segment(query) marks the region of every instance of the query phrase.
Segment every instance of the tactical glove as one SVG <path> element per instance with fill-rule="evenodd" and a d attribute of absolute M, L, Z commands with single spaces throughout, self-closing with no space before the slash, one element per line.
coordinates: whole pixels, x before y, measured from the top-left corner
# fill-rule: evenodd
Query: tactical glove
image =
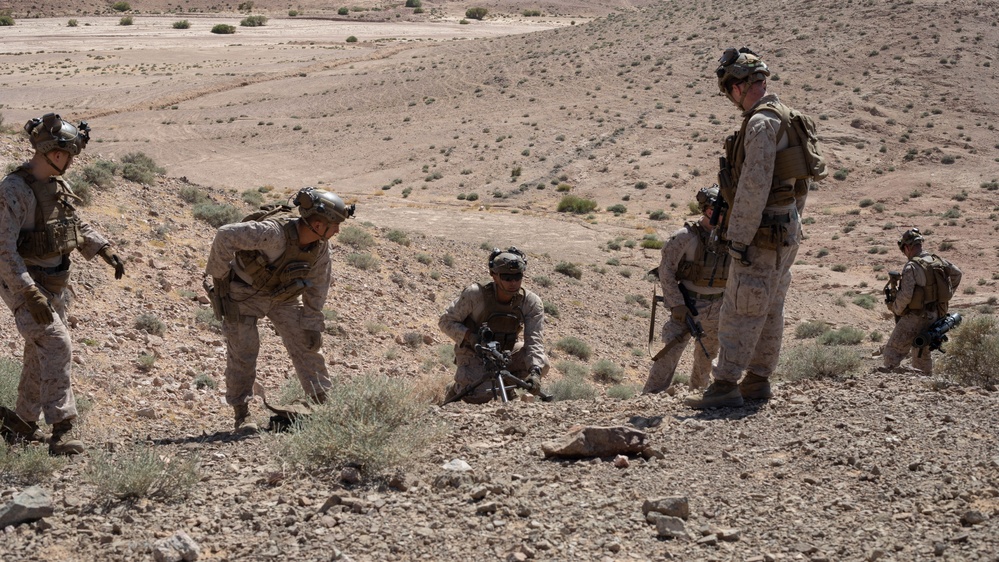
<path fill-rule="evenodd" d="M 306 346 L 309 352 L 316 352 L 321 348 L 322 342 L 322 332 L 317 330 L 304 330 Z"/>
<path fill-rule="evenodd" d="M 37 324 L 44 326 L 53 323 L 53 313 L 48 303 L 48 299 L 39 289 L 36 285 L 30 285 L 24 290 L 25 303 L 32 317 Z"/>
<path fill-rule="evenodd" d="M 530 392 L 535 393 L 540 392 L 541 388 L 541 369 L 537 367 L 533 367 L 530 371 L 529 376 L 523 381 L 530 386 Z"/>
<path fill-rule="evenodd" d="M 739 261 L 744 265 L 748 266 L 752 264 L 748 257 L 748 246 L 733 241 L 729 243 L 729 249 L 728 251 L 731 257 Z"/>
<path fill-rule="evenodd" d="M 670 308 L 672 320 L 676 323 L 683 324 L 685 321 L 688 310 L 685 305 L 677 305 Z"/>
<path fill-rule="evenodd" d="M 116 280 L 120 280 L 123 276 L 125 271 L 124 267 L 124 263 L 118 255 L 113 251 L 109 245 L 102 247 L 98 254 L 106 263 L 115 269 L 114 276 Z"/>

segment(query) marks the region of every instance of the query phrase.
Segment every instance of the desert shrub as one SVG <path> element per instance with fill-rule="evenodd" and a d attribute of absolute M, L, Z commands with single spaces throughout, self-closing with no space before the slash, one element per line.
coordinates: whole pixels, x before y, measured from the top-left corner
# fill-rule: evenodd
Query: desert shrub
<path fill-rule="evenodd" d="M 568 336 L 557 341 L 554 348 L 585 361 L 589 359 L 592 353 L 590 346 L 580 339 L 573 336 Z"/>
<path fill-rule="evenodd" d="M 472 192 L 467 195 L 467 201 L 475 201 L 479 199 L 479 195 L 475 192 Z"/>
<path fill-rule="evenodd" d="M 338 241 L 348 245 L 359 251 L 364 251 L 374 246 L 375 242 L 373 237 L 366 231 L 360 227 L 352 226 L 343 227 L 337 236 Z"/>
<path fill-rule="evenodd" d="M 216 389 L 218 385 L 217 381 L 212 377 L 205 373 L 200 373 L 195 376 L 193 383 L 196 389 L 201 389 Z"/>
<path fill-rule="evenodd" d="M 592 367 L 591 371 L 594 379 L 599 382 L 608 383 L 620 383 L 623 379 L 623 368 L 609 359 L 599 359 Z"/>
<path fill-rule="evenodd" d="M 296 17 L 298 16 L 300 12 L 298 10 L 290 9 L 288 12 L 288 16 L 291 17 Z"/>
<path fill-rule="evenodd" d="M 968 318 L 957 328 L 948 334 L 949 342 L 945 347 L 947 353 L 941 358 L 941 371 L 962 384 L 982 386 L 988 388 L 995 387 L 999 381 L 999 333 L 997 333 L 996 318 L 990 314 Z"/>
<path fill-rule="evenodd" d="M 136 359 L 136 365 L 140 370 L 147 371 L 151 370 L 154 366 L 157 359 L 157 355 L 153 354 L 144 353 L 139 355 Z"/>
<path fill-rule="evenodd" d="M 6 484 L 31 485 L 45 481 L 65 465 L 65 459 L 49 455 L 47 448 L 34 446 L 18 447 L 8 445 L 4 440 L 0 440 L 0 481 Z"/>
<path fill-rule="evenodd" d="M 569 194 L 562 197 L 557 207 L 557 212 L 570 212 L 576 214 L 585 214 L 594 211 L 597 206 L 595 201 Z"/>
<path fill-rule="evenodd" d="M 156 175 L 166 173 L 165 169 L 159 166 L 149 157 L 142 152 L 128 153 L 121 159 L 122 163 L 120 169 L 122 177 L 129 180 L 146 185 L 152 184 Z"/>
<path fill-rule="evenodd" d="M 873 310 L 877 302 L 877 301 L 873 295 L 867 294 L 857 295 L 853 300 L 853 303 L 860 307 L 869 310 Z"/>
<path fill-rule="evenodd" d="M 795 337 L 798 339 L 808 339 L 817 337 L 830 330 L 829 326 L 823 322 L 810 320 L 798 325 L 795 329 Z"/>
<path fill-rule="evenodd" d="M 120 26 L 129 26 L 133 24 L 133 17 L 131 16 L 124 16 L 120 18 L 119 23 Z"/>
<path fill-rule="evenodd" d="M 112 454 L 104 451 L 96 451 L 89 454 L 89 462 L 83 477 L 96 487 L 97 495 L 104 498 L 112 498 L 120 500 L 131 500 L 143 498 L 156 498 L 168 500 L 184 499 L 200 479 L 199 460 L 196 455 L 187 457 L 176 456 L 168 457 L 158 448 L 147 445 L 130 445 Z"/>
<path fill-rule="evenodd" d="M 9 14 L 3 13 L 5 14 L 0 14 L 0 26 L 11 26 L 15 25 L 15 21 L 13 17 Z"/>
<path fill-rule="evenodd" d="M 432 261 L 432 257 L 428 254 L 424 253 L 420 253 L 416 255 L 416 260 L 420 263 L 425 265 L 429 265 Z"/>
<path fill-rule="evenodd" d="M 349 9 L 346 7 L 340 7 L 337 12 L 339 16 L 344 16 L 349 15 Z"/>
<path fill-rule="evenodd" d="M 107 189 L 113 186 L 114 176 L 118 169 L 117 163 L 107 160 L 98 160 L 82 168 L 79 172 L 83 179 L 89 183 L 101 189 Z"/>
<path fill-rule="evenodd" d="M 366 475 L 377 476 L 391 469 L 409 467 L 424 453 L 433 449 L 433 445 L 442 434 L 442 427 L 436 421 L 429 419 L 426 404 L 420 400 L 411 385 L 404 380 L 375 375 L 365 375 L 337 385 L 327 395 L 327 402 L 312 415 L 298 424 L 297 430 L 278 443 L 281 458 L 285 458 L 310 471 L 353 466 Z"/>
<path fill-rule="evenodd" d="M 252 15 L 247 17 L 240 21 L 240 26 L 247 27 L 257 27 L 266 25 L 268 18 L 262 15 Z"/>
<path fill-rule="evenodd" d="M 538 17 L 542 14 L 540 10 L 532 9 L 526 9 L 522 11 L 522 15 L 525 17 Z"/>
<path fill-rule="evenodd" d="M 165 324 L 154 314 L 148 313 L 144 313 L 135 318 L 133 325 L 135 329 L 144 331 L 149 334 L 158 336 L 162 336 L 166 330 Z"/>
<path fill-rule="evenodd" d="M 616 204 L 606 208 L 607 211 L 613 213 L 617 216 L 618 215 L 625 214 L 627 211 L 627 207 L 622 204 Z"/>
<path fill-rule="evenodd" d="M 173 23 L 172 26 L 175 29 L 190 29 L 190 22 L 187 20 L 180 20 Z"/>
<path fill-rule="evenodd" d="M 582 271 L 580 267 L 574 263 L 562 261 L 555 266 L 555 271 L 564 275 L 577 279 L 581 279 L 582 275 Z"/>
<path fill-rule="evenodd" d="M 397 244 L 407 247 L 411 245 L 411 241 L 408 237 L 407 233 L 401 230 L 394 229 L 389 231 L 386 236 L 391 241 Z"/>
<path fill-rule="evenodd" d="M 205 201 L 194 205 L 192 212 L 194 218 L 201 220 L 216 228 L 220 227 L 226 224 L 237 222 L 242 218 L 243 214 L 240 210 L 229 204 L 219 204 L 209 201 Z"/>
<path fill-rule="evenodd" d="M 448 267 L 453 267 L 454 265 L 454 257 L 450 254 L 448 253 L 443 256 L 442 261 L 443 264 Z"/>
<path fill-rule="evenodd" d="M 215 24 L 211 29 L 211 33 L 216 34 L 235 34 L 236 30 L 235 26 L 230 25 L 226 24 Z"/>
<path fill-rule="evenodd" d="M 379 271 L 380 267 L 379 259 L 368 253 L 353 253 L 346 256 L 346 261 L 351 265 L 359 269 L 367 271 Z"/>
<path fill-rule="evenodd" d="M 576 400 L 592 400 L 597 394 L 596 388 L 587 381 L 584 375 L 567 375 L 560 379 L 553 382 L 545 387 L 545 391 L 552 396 L 555 401 Z"/>
<path fill-rule="evenodd" d="M 486 8 L 478 7 L 473 7 L 466 10 L 465 17 L 477 20 L 481 20 L 487 15 L 488 11 Z"/>
<path fill-rule="evenodd" d="M 358 40 L 356 36 L 350 35 L 352 36 L 348 36 L 345 41 L 348 43 L 356 43 Z"/>
<path fill-rule="evenodd" d="M 541 275 L 533 277 L 532 281 L 539 286 L 544 288 L 548 288 L 552 285 L 552 281 L 548 276 Z"/>
<path fill-rule="evenodd" d="M 18 393 L 17 388 L 18 388 L 22 366 L 21 362 L 5 357 L 0 357 L 0 405 L 13 410 L 15 406 Z"/>
<path fill-rule="evenodd" d="M 250 206 L 257 207 L 261 206 L 263 202 L 263 194 L 259 190 L 255 189 L 245 190 L 241 195 L 241 199 Z"/>
<path fill-rule="evenodd" d="M 620 400 L 625 400 L 633 398 L 638 393 L 639 389 L 635 385 L 623 384 L 616 384 L 616 385 L 609 387 L 606 392 L 608 398 Z"/>
<path fill-rule="evenodd" d="M 421 346 L 423 342 L 423 337 L 421 333 L 414 331 L 410 331 L 402 335 L 402 341 L 405 346 L 415 349 Z"/>
<path fill-rule="evenodd" d="M 254 6 L 254 2 L 251 0 L 245 0 L 238 4 L 238 10 L 242 12 L 248 12 L 253 10 Z"/>
<path fill-rule="evenodd" d="M 410 8 L 417 8 L 422 7 L 422 1 L 420 0 L 406 0 L 405 5 L 405 7 Z"/>
<path fill-rule="evenodd" d="M 560 312 L 558 307 L 555 303 L 548 301 L 543 301 L 543 308 L 545 315 L 551 317 L 556 318 L 560 318 Z"/>
<path fill-rule="evenodd" d="M 865 338 L 866 334 L 864 331 L 852 326 L 845 326 L 837 330 L 832 330 L 825 332 L 819 336 L 817 340 L 820 344 L 829 346 L 856 345 L 862 342 Z"/>
<path fill-rule="evenodd" d="M 654 211 L 649 214 L 649 219 L 656 221 L 662 221 L 668 218 L 668 216 L 664 210 L 660 209 Z"/>
<path fill-rule="evenodd" d="M 112 9 L 116 11 L 121 12 L 129 11 L 132 9 L 129 3 L 124 1 L 117 1 L 112 4 Z"/>
<path fill-rule="evenodd" d="M 68 28 L 69 27 L 78 27 L 78 20 L 74 19 L 69 19 L 67 23 Z"/>
<path fill-rule="evenodd" d="M 208 201 L 207 195 L 198 188 L 198 187 L 186 185 L 181 187 L 178 193 L 179 197 L 184 201 L 191 204 L 203 203 L 203 202 Z"/>
<path fill-rule="evenodd" d="M 864 198 L 859 201 L 859 206 L 862 208 L 870 207 L 870 206 L 874 205 L 875 201 L 869 198 Z"/>
<path fill-rule="evenodd" d="M 646 234 L 640 242 L 640 247 L 648 249 L 661 249 L 665 243 L 654 234 Z"/>
<path fill-rule="evenodd" d="M 782 354 L 777 370 L 777 377 L 783 380 L 793 381 L 806 379 L 840 377 L 855 373 L 864 363 L 858 351 L 850 348 L 836 348 L 815 344 L 809 344 L 792 349 Z"/>

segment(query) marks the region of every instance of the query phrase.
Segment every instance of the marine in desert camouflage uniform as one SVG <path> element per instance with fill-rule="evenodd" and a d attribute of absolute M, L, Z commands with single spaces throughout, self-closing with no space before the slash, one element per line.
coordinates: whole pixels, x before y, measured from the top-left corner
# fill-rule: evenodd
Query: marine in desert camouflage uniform
<path fill-rule="evenodd" d="M 730 258 L 726 250 L 712 234 L 712 206 L 719 194 L 718 186 L 698 190 L 697 202 L 702 215 L 697 222 L 689 223 L 674 233 L 662 248 L 658 276 L 663 292 L 663 304 L 671 310 L 671 317 L 662 325 L 662 341 L 667 345 L 654 360 L 642 393 L 656 393 L 665 391 L 671 384 L 682 353 L 692 337 L 685 320 L 688 310 L 679 287 L 681 283 L 692 298 L 697 310 L 696 318 L 703 330 L 702 342 L 705 347 L 695 346 L 694 362 L 689 384 L 692 389 L 702 389 L 708 385 L 713 360 L 718 351 L 717 329 Z"/>
<path fill-rule="evenodd" d="M 18 331 L 24 339 L 23 363 L 15 412 L 4 409 L 3 434 L 9 440 L 43 440 L 37 422 L 41 414 L 53 426 L 48 450 L 53 454 L 77 454 L 84 450 L 83 442 L 67 437 L 78 414 L 71 382 L 72 348 L 67 319 L 68 289 L 72 251 L 77 250 L 87 261 L 98 255 L 115 269 L 115 279 L 124 275 L 124 264 L 111 247 L 110 242 L 81 220 L 74 206 L 80 201 L 62 175 L 89 141 L 89 127 L 85 121 L 76 126 L 51 113 L 29 121 L 24 128 L 35 151 L 32 159 L 5 177 L 0 187 L 0 295 L 13 313 Z"/>
<path fill-rule="evenodd" d="M 506 250 L 494 249 L 489 258 L 489 266 L 492 282 L 485 284 L 476 283 L 469 286 L 449 305 L 439 319 L 439 328 L 455 342 L 455 362 L 457 366 L 454 383 L 449 386 L 445 400 L 461 393 L 488 376 L 483 360 L 476 356 L 474 349 L 482 324 L 488 325 L 503 351 L 512 351 L 510 372 L 540 391 L 542 377 L 550 368 L 543 344 L 544 324 L 544 312 L 542 300 L 534 293 L 521 286 L 527 263 L 525 254 L 512 246 Z M 493 399 L 492 385 L 484 383 L 461 399 L 466 402 L 480 404 Z"/>
<path fill-rule="evenodd" d="M 913 340 L 946 312 L 947 306 L 962 279 L 962 271 L 946 260 L 923 250 L 922 246 L 924 239 L 918 229 L 914 228 L 904 232 L 897 244 L 900 250 L 908 259 L 902 270 L 897 292 L 887 305 L 888 309 L 897 317 L 897 323 L 882 352 L 883 360 L 883 370 L 891 370 L 900 365 L 903 359 L 911 354 L 913 368 L 931 375 L 933 365 L 930 349 L 913 347 Z"/>
<path fill-rule="evenodd" d="M 222 326 L 227 345 L 226 402 L 234 407 L 235 428 L 238 433 L 257 432 L 257 426 L 250 421 L 248 403 L 252 398 L 260 343 L 257 322 L 261 318 L 269 318 L 289 353 L 297 376 L 307 395 L 315 402 L 323 402 L 331 383 L 322 350 L 323 310 L 331 284 L 331 261 L 328 241 L 339 232 L 340 224 L 354 214 L 354 205 L 346 205 L 338 195 L 310 187 L 300 190 L 294 201 L 301 215 L 241 222 L 220 227 L 213 242 L 206 269 L 223 304 L 224 311 Z"/>
<path fill-rule="evenodd" d="M 790 267 L 794 263 L 801 238 L 800 212 L 804 205 L 804 193 L 795 198 L 795 179 L 785 180 L 775 177 L 775 163 L 778 152 L 789 146 L 788 134 L 781 134 L 781 120 L 776 108 L 781 101 L 766 89 L 770 71 L 760 58 L 747 49 L 728 49 L 721 59 L 717 72 L 720 91 L 743 112 L 743 128 L 726 142 L 727 159 L 732 168 L 727 177 L 724 168 L 720 176 L 721 192 L 729 206 L 723 233 L 733 259 L 723 300 L 718 334 L 721 350 L 712 374 L 714 380 L 700 399 L 688 399 L 687 404 L 696 409 L 742 405 L 745 399 L 769 399 L 772 395 L 769 380 L 777 365 L 783 334 L 785 297 L 791 281 Z"/>

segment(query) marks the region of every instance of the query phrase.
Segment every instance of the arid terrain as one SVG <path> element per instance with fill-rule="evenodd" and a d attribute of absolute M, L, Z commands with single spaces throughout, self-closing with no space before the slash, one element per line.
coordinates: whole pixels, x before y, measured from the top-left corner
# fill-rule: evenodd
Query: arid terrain
<path fill-rule="evenodd" d="M 154 445 L 164 458 L 200 458 L 201 480 L 186 501 L 104 502 L 85 476 L 90 456 L 79 456 L 39 484 L 55 499 L 55 513 L 41 522 L 1 530 L 2 560 L 152 560 L 155 542 L 182 530 L 201 546 L 201 560 L 525 560 L 999 560 L 999 399 L 996 392 L 911 373 L 877 374 L 875 353 L 893 326 L 880 301 L 887 271 L 904 263 L 894 243 L 909 226 L 923 228 L 929 248 L 962 267 L 965 279 L 951 307 L 967 317 L 995 313 L 999 222 L 999 110 L 993 102 L 999 44 L 995 2 L 910 0 L 903 2 L 721 1 L 483 3 L 487 18 L 462 22 L 468 3 L 423 1 L 423 14 L 397 3 L 364 0 L 345 5 L 256 1 L 251 13 L 234 3 L 137 1 L 120 14 L 102 0 L 0 2 L 17 23 L 0 29 L 0 163 L 10 167 L 31 155 L 20 128 L 27 119 L 51 111 L 91 124 L 94 138 L 75 168 L 141 151 L 167 170 L 148 186 L 122 180 L 95 192 L 83 218 L 114 240 L 128 265 L 121 282 L 101 260 L 73 264 L 75 387 L 87 406 L 81 435 L 95 451 Z M 644 278 L 660 254 L 640 244 L 648 235 L 664 239 L 689 218 L 695 191 L 714 182 L 722 140 L 739 126 L 739 113 L 718 91 L 713 70 L 724 47 L 743 45 L 760 52 L 772 70 L 771 87 L 785 102 L 815 117 L 831 173 L 807 199 L 806 232 L 786 305 L 785 353 L 815 343 L 794 335 L 803 322 L 857 328 L 869 336 L 846 350 L 864 355 L 861 367 L 829 379 L 781 380 L 771 402 L 700 414 L 682 405 L 689 391 L 621 399 L 602 381 L 593 400 L 429 408 L 446 433 L 390 486 L 380 479 L 343 483 L 338 469 L 305 475 L 273 452 L 284 435 L 230 436 L 231 411 L 223 399 L 224 341 L 206 318 L 200 282 L 214 228 L 194 217 L 185 189 L 249 212 L 257 199 L 282 200 L 308 184 L 331 190 L 358 204 L 354 225 L 374 237 L 370 249 L 336 243 L 325 349 L 332 374 L 343 381 L 368 372 L 408 380 L 433 395 L 452 370 L 436 318 L 463 286 L 485 278 L 488 248 L 514 245 L 529 252 L 527 283 L 549 306 L 546 336 L 554 365 L 581 362 L 554 346 L 565 337 L 580 338 L 593 350 L 585 366 L 620 366 L 620 384 L 641 386 L 648 370 L 647 338 L 652 285 Z M 558 462 L 542 458 L 541 445 L 578 425 L 627 425 L 644 429 L 663 459 L 632 456 L 624 468 L 610 458 Z M 690 510 L 682 536 L 664 539 L 642 511 L 646 499 L 688 497 Z M 278 339 L 264 324 L 259 381 L 276 395 L 295 375 Z M 0 357 L 20 362 L 22 343 L 9 312 L 0 312 Z M 556 211 L 566 192 L 596 201 L 598 210 L 580 216 Z M 156 315 L 166 326 L 162 337 L 135 327 L 139 314 Z M 0 482 L 0 508 L 26 486 L 23 481 Z M 441 466 L 462 458 L 473 470 L 456 476 Z M 238 25 L 250 13 L 269 17 L 262 28 Z M 562 261 L 580 266 L 579 280 L 555 271 Z M 357 268 L 356 253 L 369 253 L 378 267 Z M 235 35 L 209 33 L 218 23 L 234 25 Z M 692 345 L 677 372 L 690 371 Z M 195 385 L 208 376 L 218 388 Z M 565 376 L 553 367 L 548 383 Z"/>

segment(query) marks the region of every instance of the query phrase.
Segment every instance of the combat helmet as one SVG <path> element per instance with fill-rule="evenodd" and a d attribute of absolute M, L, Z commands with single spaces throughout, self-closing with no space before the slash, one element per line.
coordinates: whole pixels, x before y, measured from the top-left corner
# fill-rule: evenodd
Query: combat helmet
<path fill-rule="evenodd" d="M 704 213 L 707 209 L 713 205 L 719 196 L 720 192 L 719 186 L 716 184 L 711 185 L 713 186 L 702 188 L 696 193 L 696 199 L 700 212 Z"/>
<path fill-rule="evenodd" d="M 33 118 L 26 123 L 24 127 L 33 148 L 44 155 L 53 150 L 62 150 L 74 156 L 78 155 L 90 140 L 90 128 L 86 121 L 81 121 L 77 127 L 62 119 L 59 114 L 49 113 L 39 117 Z"/>
<path fill-rule="evenodd" d="M 356 208 L 356 204 L 346 205 L 342 199 L 333 193 L 311 187 L 307 187 L 300 190 L 294 200 L 294 204 L 299 207 L 299 213 L 305 220 L 318 215 L 331 223 L 338 224 L 353 216 Z"/>
<path fill-rule="evenodd" d="M 527 259 L 526 254 L 515 247 L 510 247 L 505 250 L 501 250 L 498 248 L 493 249 L 489 257 L 489 268 L 491 273 L 502 274 L 511 274 L 524 273 L 526 269 Z"/>
<path fill-rule="evenodd" d="M 904 232 L 897 243 L 898 247 L 901 250 L 905 246 L 909 246 L 923 243 L 924 239 L 918 228 L 914 227 Z"/>
<path fill-rule="evenodd" d="M 727 48 L 719 59 L 719 66 L 716 70 L 720 92 L 727 96 L 732 85 L 741 82 L 747 82 L 752 83 L 760 81 L 771 75 L 767 66 L 758 55 L 747 47 L 738 48 Z"/>

